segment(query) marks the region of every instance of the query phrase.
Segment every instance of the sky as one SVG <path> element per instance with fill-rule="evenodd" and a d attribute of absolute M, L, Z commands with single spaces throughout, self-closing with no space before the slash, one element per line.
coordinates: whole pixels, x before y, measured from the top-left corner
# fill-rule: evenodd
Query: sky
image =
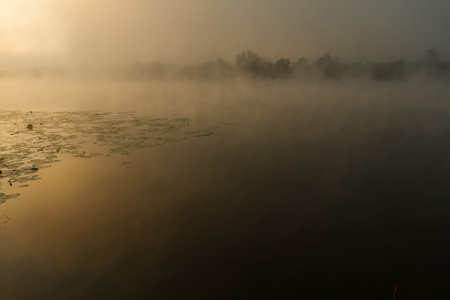
<path fill-rule="evenodd" d="M 168 63 L 200 63 L 221 58 L 233 64 L 238 52 L 253 50 L 261 56 L 273 60 L 284 57 L 294 61 L 303 56 L 312 62 L 327 52 L 345 62 L 365 61 L 376 62 L 387 62 L 405 58 L 411 61 L 420 60 L 429 48 L 437 48 L 443 60 L 450 60 L 450 38 L 448 34 L 450 1 L 444 0 L 373 0 L 202 0 L 0 0 L 0 68 L 51 67 L 77 65 L 103 65 L 157 61 Z"/>

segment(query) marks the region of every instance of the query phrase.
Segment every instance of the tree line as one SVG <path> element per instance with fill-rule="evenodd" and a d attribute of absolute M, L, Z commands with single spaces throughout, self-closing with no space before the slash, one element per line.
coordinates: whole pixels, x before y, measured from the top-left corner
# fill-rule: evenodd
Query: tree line
<path fill-rule="evenodd" d="M 94 68 L 78 71 L 77 75 L 85 78 L 106 77 L 111 77 L 122 80 L 143 80 L 185 79 L 208 80 L 224 80 L 240 77 L 269 80 L 329 80 L 352 79 L 366 79 L 382 81 L 399 81 L 414 77 L 436 79 L 450 79 L 450 61 L 441 61 L 439 52 L 432 47 L 426 52 L 421 60 L 414 62 L 409 62 L 404 59 L 386 63 L 372 63 L 368 62 L 346 63 L 340 62 L 338 58 L 326 53 L 313 62 L 311 62 L 304 58 L 300 58 L 296 61 L 292 61 L 288 58 L 280 58 L 274 61 L 260 57 L 256 52 L 248 50 L 237 54 L 234 63 L 229 63 L 221 59 L 200 64 L 182 66 L 157 62 L 144 63 L 136 62 L 130 65 L 123 65 L 119 67 L 112 67 L 107 70 L 98 70 Z M 35 69 L 12 71 L 0 71 L 0 79 L 12 77 L 30 77 L 34 78 L 53 77 L 65 77 L 73 74 L 73 70 L 62 68 L 54 68 L 52 69 Z"/>
<path fill-rule="evenodd" d="M 261 79 L 288 79 L 311 80 L 335 80 L 348 78 L 353 79 L 359 78 L 377 80 L 405 80 L 411 77 L 440 78 L 450 79 L 450 62 L 440 60 L 439 52 L 433 48 L 427 51 L 422 59 L 416 62 L 407 62 L 404 58 L 388 63 L 371 63 L 367 62 L 349 63 L 341 63 L 338 58 L 326 53 L 313 62 L 309 62 L 305 57 L 293 62 L 288 58 L 281 58 L 274 61 L 260 57 L 256 52 L 248 50 L 237 54 L 235 63 L 231 64 L 220 59 L 202 64 L 182 67 L 154 62 L 145 64 L 137 63 L 120 71 L 121 76 L 132 79 L 153 79 L 173 77 L 192 79 L 202 79 L 206 80 L 235 78 L 240 76 Z"/>

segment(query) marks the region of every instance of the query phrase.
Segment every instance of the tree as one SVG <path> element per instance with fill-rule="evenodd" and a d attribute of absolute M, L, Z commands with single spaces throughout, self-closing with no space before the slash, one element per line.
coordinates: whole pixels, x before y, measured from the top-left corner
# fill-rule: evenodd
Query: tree
<path fill-rule="evenodd" d="M 326 53 L 315 62 L 315 66 L 319 68 L 323 74 L 324 78 L 326 79 L 333 78 L 335 79 L 341 76 L 342 70 L 341 66 L 336 56 L 334 60 L 329 53 Z"/>
<path fill-rule="evenodd" d="M 282 59 L 277 60 L 274 67 L 275 71 L 275 76 L 278 77 L 288 77 L 291 72 L 290 64 L 290 60 L 285 58 L 280 58 Z"/>
<path fill-rule="evenodd" d="M 425 56 L 424 57 L 423 61 L 429 63 L 438 63 L 440 59 L 440 55 L 438 51 L 434 48 L 429 48 Z"/>
<path fill-rule="evenodd" d="M 255 53 L 249 50 L 241 53 L 236 56 L 236 64 L 239 69 L 249 71 L 257 71 L 259 66 L 261 63 L 261 58 Z"/>
<path fill-rule="evenodd" d="M 264 60 L 255 53 L 251 51 L 244 51 L 236 56 L 236 63 L 238 70 L 245 73 L 250 74 L 256 77 L 261 77 L 265 78 L 273 76 L 273 71 L 274 65 L 270 61 Z"/>
<path fill-rule="evenodd" d="M 405 80 L 407 73 L 406 74 L 407 65 L 405 59 L 401 59 L 390 63 L 380 63 L 372 65 L 372 75 L 374 79 L 379 80 Z"/>
<path fill-rule="evenodd" d="M 329 53 L 326 53 L 315 62 L 316 65 L 320 67 L 326 67 L 335 63 L 335 62 Z"/>

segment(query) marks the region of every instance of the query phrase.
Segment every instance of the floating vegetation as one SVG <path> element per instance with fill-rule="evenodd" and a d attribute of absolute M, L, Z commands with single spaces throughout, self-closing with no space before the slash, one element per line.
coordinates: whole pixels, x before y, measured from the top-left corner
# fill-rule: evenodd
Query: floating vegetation
<path fill-rule="evenodd" d="M 93 111 L 69 112 L 34 112 L 0 111 L 0 172 L 0 189 L 12 187 L 27 187 L 26 182 L 41 179 L 36 173 L 43 168 L 50 167 L 53 163 L 61 161 L 57 158 L 61 155 L 68 155 L 85 159 L 100 156 L 108 156 L 113 153 L 118 153 L 126 155 L 135 150 L 164 145 L 165 143 L 184 140 L 188 137 L 199 137 L 213 135 L 219 135 L 217 127 L 187 132 L 181 130 L 189 127 L 190 120 L 186 118 L 166 119 L 137 116 L 133 113 L 116 113 Z M 16 197 L 20 194 L 0 195 L 0 204 L 8 199 Z M 123 161 L 124 165 L 131 162 Z"/>
<path fill-rule="evenodd" d="M 7 195 L 3 193 L 0 193 L 0 204 L 1 204 L 5 202 L 10 199 L 17 198 L 20 194 L 21 193 L 16 193 Z"/>
<path fill-rule="evenodd" d="M 202 129 L 198 131 L 196 131 L 186 132 L 186 134 L 195 135 L 193 136 L 197 138 L 199 137 L 203 137 L 213 135 L 223 135 L 223 133 L 218 132 L 219 127 L 214 127 L 210 128 Z"/>

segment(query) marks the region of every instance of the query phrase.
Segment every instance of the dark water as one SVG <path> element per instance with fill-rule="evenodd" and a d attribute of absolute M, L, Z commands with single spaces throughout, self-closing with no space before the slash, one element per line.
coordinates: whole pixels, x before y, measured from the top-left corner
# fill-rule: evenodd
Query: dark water
<path fill-rule="evenodd" d="M 235 91 L 197 87 L 189 97 L 199 97 L 199 102 L 173 107 L 167 111 L 185 112 L 192 124 L 217 125 L 224 134 L 199 137 L 133 152 L 128 156 L 115 155 L 85 159 L 63 155 L 62 161 L 40 171 L 41 180 L 34 182 L 16 199 L 9 200 L 0 206 L 0 214 L 9 218 L 0 234 L 0 298 L 13 299 L 392 299 L 394 286 L 398 282 L 397 299 L 446 299 L 450 294 L 450 220 L 450 90 L 444 85 L 427 83 L 420 87 L 414 84 L 378 85 L 359 87 L 352 85 L 272 86 L 258 85 Z M 151 110 L 151 104 L 145 104 L 144 114 Z M 184 103 L 181 95 L 173 103 Z"/>

